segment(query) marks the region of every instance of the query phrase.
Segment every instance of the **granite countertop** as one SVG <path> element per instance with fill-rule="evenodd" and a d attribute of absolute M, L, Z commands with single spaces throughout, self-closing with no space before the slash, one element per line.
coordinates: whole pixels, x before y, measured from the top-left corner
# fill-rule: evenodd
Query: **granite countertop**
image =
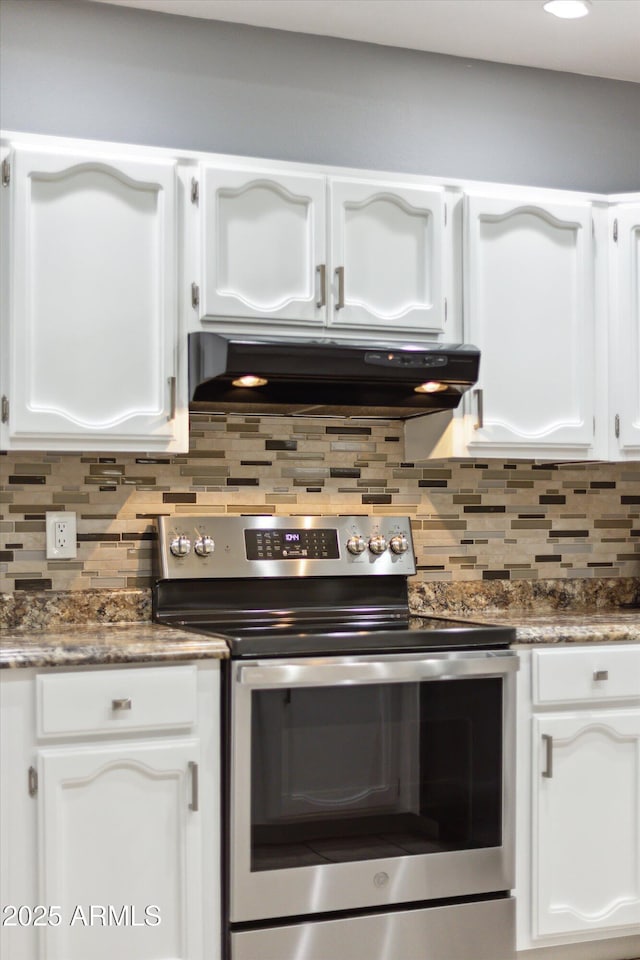
<path fill-rule="evenodd" d="M 228 656 L 228 648 L 222 639 L 173 628 L 146 621 L 108 624 L 99 623 L 71 624 L 43 630 L 26 629 L 0 630 L 0 668 L 39 667 L 62 667 L 130 663 L 154 663 L 179 660 L 222 659 Z"/>
<path fill-rule="evenodd" d="M 492 612 L 483 611 L 476 614 L 469 612 L 462 619 L 480 623 L 510 626 L 516 628 L 516 644 L 547 644 L 601 642 L 640 642 L 640 609 L 612 608 L 598 611 L 556 610 L 541 612 L 512 609 Z"/>
<path fill-rule="evenodd" d="M 125 623 L 94 623 L 57 625 L 46 629 L 23 628 L 0 630 L 0 668 L 37 667 L 62 667 L 128 663 L 149 663 L 176 660 L 220 659 L 228 656 L 228 649 L 223 639 L 173 628 L 147 621 Z M 467 612 L 453 618 L 475 623 L 506 625 L 516 627 L 516 644 L 548 644 L 602 642 L 640 642 L 640 609 L 611 608 L 597 611 L 553 611 L 537 612 L 531 609 Z"/>

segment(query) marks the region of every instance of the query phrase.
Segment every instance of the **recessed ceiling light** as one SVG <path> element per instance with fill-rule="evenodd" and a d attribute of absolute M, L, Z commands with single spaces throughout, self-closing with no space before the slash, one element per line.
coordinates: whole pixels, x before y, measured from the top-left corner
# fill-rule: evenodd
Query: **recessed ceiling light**
<path fill-rule="evenodd" d="M 576 19 L 586 16 L 590 11 L 591 4 L 590 0 L 548 0 L 544 5 L 544 10 L 549 13 L 557 17 L 565 19 Z"/>

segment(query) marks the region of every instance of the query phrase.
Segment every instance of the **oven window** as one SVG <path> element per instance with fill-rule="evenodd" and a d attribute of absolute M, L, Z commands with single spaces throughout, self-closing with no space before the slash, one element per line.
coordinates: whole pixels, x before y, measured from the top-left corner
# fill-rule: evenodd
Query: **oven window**
<path fill-rule="evenodd" d="M 500 845 L 502 814 L 502 680 L 498 678 L 473 678 L 457 680 L 269 690 L 252 692 L 251 811 L 251 870 L 257 871 L 360 860 L 417 855 Z"/>

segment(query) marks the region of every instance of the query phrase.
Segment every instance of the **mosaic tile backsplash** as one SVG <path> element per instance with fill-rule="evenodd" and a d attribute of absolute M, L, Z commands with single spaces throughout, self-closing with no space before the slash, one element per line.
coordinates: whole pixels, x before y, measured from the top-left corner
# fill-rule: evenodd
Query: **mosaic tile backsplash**
<path fill-rule="evenodd" d="M 397 514 L 411 517 L 421 581 L 501 581 L 640 576 L 640 464 L 544 464 L 496 460 L 440 461 L 417 465 L 404 461 L 401 423 L 195 415 L 191 416 L 191 448 L 188 455 L 175 456 L 15 453 L 0 455 L 0 588 L 1 592 L 141 588 L 151 585 L 154 529 L 152 519 L 159 514 Z M 77 513 L 78 553 L 76 561 L 48 561 L 45 556 L 45 511 L 70 510 Z"/>

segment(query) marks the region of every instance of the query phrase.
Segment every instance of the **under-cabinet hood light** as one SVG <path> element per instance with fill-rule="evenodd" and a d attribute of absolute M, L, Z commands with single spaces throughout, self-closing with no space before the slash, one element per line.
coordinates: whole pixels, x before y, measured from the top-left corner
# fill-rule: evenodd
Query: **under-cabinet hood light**
<path fill-rule="evenodd" d="M 245 375 L 232 381 L 232 385 L 238 387 L 252 388 L 267 385 L 268 379 L 252 375 Z"/>
<path fill-rule="evenodd" d="M 436 381 L 429 381 L 419 385 L 414 388 L 414 391 L 418 393 L 424 393 L 431 394 L 447 390 L 447 385 Z"/>
<path fill-rule="evenodd" d="M 591 6 L 590 0 L 549 0 L 543 4 L 545 11 L 557 17 L 564 19 L 576 19 L 581 18 L 589 14 Z"/>
<path fill-rule="evenodd" d="M 192 409 L 231 413 L 246 413 L 282 416 L 327 416 L 402 419 L 456 409 L 464 393 L 477 381 L 480 357 L 479 350 L 472 345 L 429 342 L 414 344 L 363 341 L 335 341 L 328 339 L 274 337 L 252 339 L 201 331 L 189 334 L 189 396 Z"/>

